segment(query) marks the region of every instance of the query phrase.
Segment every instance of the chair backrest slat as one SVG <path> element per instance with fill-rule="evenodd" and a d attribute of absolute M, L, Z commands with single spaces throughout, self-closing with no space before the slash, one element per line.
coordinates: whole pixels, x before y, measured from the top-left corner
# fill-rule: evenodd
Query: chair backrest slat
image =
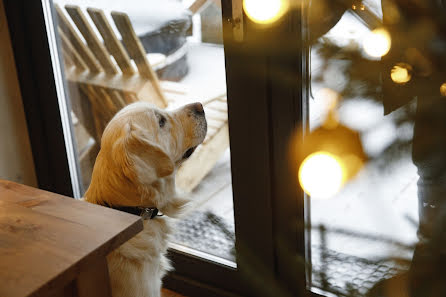
<path fill-rule="evenodd" d="M 73 46 L 73 47 L 85 63 L 90 71 L 94 73 L 98 73 L 103 70 L 99 64 L 90 50 L 83 42 L 78 35 L 68 20 L 59 6 L 55 4 L 56 11 L 58 16 L 59 24 L 62 31 Z"/>
<path fill-rule="evenodd" d="M 115 65 L 112 61 L 110 55 L 100 40 L 99 40 L 94 31 L 85 17 L 82 11 L 78 6 L 72 5 L 66 5 L 65 8 L 68 13 L 87 43 L 93 53 L 107 74 L 117 74 L 118 71 Z"/>
<path fill-rule="evenodd" d="M 73 59 L 69 56 L 65 50 L 61 51 L 63 52 L 62 54 L 65 66 L 67 68 L 75 67 L 75 65 Z"/>
<path fill-rule="evenodd" d="M 107 90 L 108 92 L 110 97 L 116 106 L 120 109 L 126 106 L 127 104 L 122 96 L 118 90 L 109 89 Z"/>
<path fill-rule="evenodd" d="M 103 102 L 104 102 L 104 106 L 110 113 L 112 115 L 116 114 L 122 107 L 117 106 L 117 105 L 113 100 L 109 94 L 109 93 L 106 88 L 97 87 L 97 90 L 99 94 L 100 98 L 102 98 Z M 110 116 L 110 118 L 109 121 L 111 118 Z"/>
<path fill-rule="evenodd" d="M 193 13 L 191 14 L 196 14 L 198 11 L 203 9 L 205 4 L 207 5 L 208 4 L 208 0 L 196 0 L 187 8 Z"/>
<path fill-rule="evenodd" d="M 122 38 L 122 41 L 126 48 L 130 56 L 135 62 L 141 76 L 145 77 L 151 81 L 156 92 L 161 100 L 167 104 L 167 100 L 166 100 L 162 91 L 157 77 L 149 63 L 147 58 L 146 53 L 138 37 L 134 31 L 131 23 L 127 15 L 127 14 L 119 12 L 112 12 L 111 14 L 116 26 L 120 33 Z"/>
<path fill-rule="evenodd" d="M 126 51 L 120 41 L 119 41 L 105 16 L 103 11 L 100 9 L 92 8 L 88 8 L 87 11 L 89 15 L 102 37 L 106 48 L 114 58 L 121 70 L 123 74 L 130 75 L 135 74 L 135 72 L 128 55 Z"/>
<path fill-rule="evenodd" d="M 88 67 L 74 48 L 70 41 L 62 31 L 61 31 L 59 27 L 58 30 L 60 38 L 64 52 L 64 56 L 69 57 L 70 57 L 73 63 L 78 70 L 83 71 L 87 70 L 89 68 Z"/>

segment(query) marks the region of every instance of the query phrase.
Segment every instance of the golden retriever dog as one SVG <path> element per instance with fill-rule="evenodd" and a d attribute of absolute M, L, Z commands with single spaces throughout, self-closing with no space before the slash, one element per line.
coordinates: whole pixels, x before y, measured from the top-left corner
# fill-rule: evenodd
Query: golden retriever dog
<path fill-rule="evenodd" d="M 179 165 L 192 154 L 196 147 L 203 142 L 208 128 L 202 105 L 198 103 L 190 104 L 173 111 L 162 110 L 148 103 L 138 102 L 127 106 L 115 115 L 104 130 L 101 141 L 101 148 L 94 166 L 91 183 L 84 197 L 86 201 L 141 215 L 144 220 L 144 230 L 107 256 L 113 297 L 160 297 L 162 278 L 171 267 L 165 255 L 168 247 L 169 236 L 172 232 L 171 218 L 177 217 L 183 210 L 189 200 L 177 193 L 175 186 L 175 172 Z M 159 215 L 158 210 L 164 215 Z"/>

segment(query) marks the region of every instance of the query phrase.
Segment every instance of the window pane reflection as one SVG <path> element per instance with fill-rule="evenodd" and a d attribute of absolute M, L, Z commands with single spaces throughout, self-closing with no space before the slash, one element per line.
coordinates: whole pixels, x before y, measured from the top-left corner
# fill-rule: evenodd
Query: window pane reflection
<path fill-rule="evenodd" d="M 433 1 L 377 1 L 312 1 L 309 11 L 310 38 L 312 43 L 311 67 L 310 132 L 307 137 L 307 153 L 321 151 L 335 155 L 344 171 L 344 179 L 339 191 L 324 200 L 318 191 L 311 195 L 311 286 L 313 290 L 338 296 L 446 296 L 445 276 L 441 273 L 445 254 L 444 234 L 446 219 L 446 170 L 446 103 L 444 95 L 446 48 L 445 22 L 446 8 L 445 3 Z M 347 152 L 341 147 L 347 142 L 350 149 L 355 135 L 359 135 L 361 148 L 354 153 L 355 160 L 346 158 Z M 357 159 L 364 160 L 355 174 L 348 174 L 348 167 L 357 166 Z M 320 178 L 328 163 L 319 170 L 318 187 L 327 188 Z M 339 130 L 350 131 L 340 141 Z"/>

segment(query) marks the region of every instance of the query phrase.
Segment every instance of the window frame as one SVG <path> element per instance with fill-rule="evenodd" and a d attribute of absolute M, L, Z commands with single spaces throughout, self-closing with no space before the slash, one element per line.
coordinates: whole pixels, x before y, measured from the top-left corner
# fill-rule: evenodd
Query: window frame
<path fill-rule="evenodd" d="M 306 289 L 307 265 L 300 265 L 295 261 L 296 256 L 305 259 L 305 252 L 308 244 L 305 232 L 306 200 L 295 175 L 296 168 L 289 166 L 288 150 L 290 136 L 298 129 L 305 129 L 308 111 L 308 68 L 305 43 L 301 42 L 304 30 L 301 20 L 303 9 L 294 9 L 285 15 L 277 26 L 266 29 L 255 24 L 243 15 L 244 41 L 236 42 L 233 36 L 232 0 L 222 0 L 223 23 L 228 104 L 236 241 L 237 269 L 214 263 L 173 250 L 168 253 L 176 269 L 163 280 L 166 287 L 190 296 L 280 296 L 276 292 L 284 292 L 283 296 L 301 296 L 314 295 Z M 79 169 L 73 173 L 73 161 L 67 146 L 73 144 L 73 133 L 68 138 L 63 136 L 73 127 L 64 128 L 61 108 L 65 108 L 66 115 L 70 116 L 70 105 L 59 106 L 57 82 L 52 64 L 52 59 L 44 17 L 44 2 L 48 1 L 52 10 L 52 1 L 3 0 L 7 17 L 35 164 L 39 188 L 73 197 L 72 175 L 79 174 Z M 283 69 L 295 79 L 283 81 L 275 79 Z M 258 279 L 259 275 L 269 282 L 267 286 Z M 255 278 L 248 276 L 253 270 L 256 274 Z"/>

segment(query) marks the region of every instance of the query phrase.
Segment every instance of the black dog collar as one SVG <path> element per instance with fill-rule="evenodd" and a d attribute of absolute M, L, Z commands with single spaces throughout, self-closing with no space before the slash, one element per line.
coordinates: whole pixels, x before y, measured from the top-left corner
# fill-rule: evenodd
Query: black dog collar
<path fill-rule="evenodd" d="M 152 219 L 156 218 L 158 216 L 163 216 L 163 214 L 159 214 L 158 215 L 159 211 L 157 208 L 153 207 L 133 207 L 115 206 L 111 206 L 107 203 L 104 202 L 104 206 L 111 208 L 128 213 L 140 216 L 143 220 Z"/>

